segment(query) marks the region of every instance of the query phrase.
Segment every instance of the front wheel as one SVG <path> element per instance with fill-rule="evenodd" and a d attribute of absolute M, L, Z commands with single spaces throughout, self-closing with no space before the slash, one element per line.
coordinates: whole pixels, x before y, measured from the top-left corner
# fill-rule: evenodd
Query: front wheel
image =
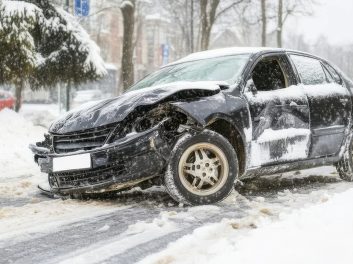
<path fill-rule="evenodd" d="M 209 130 L 205 130 L 196 135 L 187 134 L 180 138 L 173 149 L 167 169 L 164 180 L 167 190 L 174 200 L 186 204 L 193 205 L 210 204 L 219 202 L 228 196 L 232 190 L 238 174 L 238 163 L 236 154 L 234 149 L 227 139 L 215 132 Z"/>

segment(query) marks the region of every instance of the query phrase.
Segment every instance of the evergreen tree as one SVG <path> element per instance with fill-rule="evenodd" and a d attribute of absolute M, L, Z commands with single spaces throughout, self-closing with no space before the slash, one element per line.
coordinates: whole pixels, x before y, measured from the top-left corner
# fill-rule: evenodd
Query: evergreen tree
<path fill-rule="evenodd" d="M 3 1 L 1 10 L 6 10 L 0 14 L 0 25 L 6 24 L 8 30 L 14 30 L 13 38 L 12 42 L 7 41 L 7 45 L 2 53 L 10 52 L 16 56 L 24 55 L 23 64 L 13 60 L 7 62 L 12 65 L 9 69 L 3 62 L 0 66 L 1 71 L 8 72 L 11 74 L 0 74 L 0 83 L 13 83 L 22 90 L 23 86 L 17 85 L 15 81 L 22 80 L 22 84 L 27 81 L 33 90 L 37 89 L 54 87 L 59 83 L 66 83 L 68 87 L 90 81 L 96 80 L 102 77 L 106 74 L 104 63 L 99 54 L 99 48 L 89 37 L 86 31 L 76 22 L 74 18 L 63 10 L 54 6 L 47 0 L 8 1 Z M 7 33 L 1 25 L 0 32 L 0 36 L 6 36 Z M 18 48 L 23 52 L 14 49 L 13 42 L 18 42 Z M 21 32 L 15 33 L 18 26 L 24 27 Z M 1 62 L 7 57 L 0 57 Z M 11 75 L 11 78 L 7 78 L 6 75 Z M 69 102 L 66 109 L 69 110 Z M 3 42 L 1 39 L 0 48 Z M 8 9 L 12 10 L 10 13 Z"/>
<path fill-rule="evenodd" d="M 37 16 L 40 11 L 34 5 L 27 3 L 19 3 L 4 1 L 0 7 L 0 84 L 13 84 L 15 87 L 16 102 L 15 109 L 17 112 L 20 108 L 22 99 L 22 91 L 26 81 L 30 79 L 35 70 L 37 61 L 34 41 L 32 34 L 36 27 Z"/>

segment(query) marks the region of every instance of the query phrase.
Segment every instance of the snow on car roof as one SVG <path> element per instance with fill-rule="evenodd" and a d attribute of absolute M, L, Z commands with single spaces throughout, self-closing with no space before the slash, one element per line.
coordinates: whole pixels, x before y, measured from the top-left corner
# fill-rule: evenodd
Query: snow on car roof
<path fill-rule="evenodd" d="M 171 65 L 180 63 L 185 62 L 197 60 L 211 58 L 223 56 L 233 55 L 240 54 L 252 54 L 264 51 L 284 51 L 284 49 L 277 48 L 259 47 L 229 47 L 231 48 L 226 48 L 210 50 L 193 53 L 172 63 L 168 64 L 168 66 Z"/>

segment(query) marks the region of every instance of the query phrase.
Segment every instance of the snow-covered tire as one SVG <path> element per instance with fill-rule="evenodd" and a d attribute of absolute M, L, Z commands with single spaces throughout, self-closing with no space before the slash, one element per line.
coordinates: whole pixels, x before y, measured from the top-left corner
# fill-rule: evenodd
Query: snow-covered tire
<path fill-rule="evenodd" d="M 350 136 L 349 143 L 350 144 L 347 144 L 345 151 L 342 158 L 341 159 L 336 165 L 336 168 L 339 174 L 340 178 L 346 181 L 352 182 L 353 180 L 353 155 L 352 157 L 353 151 L 353 142 Z"/>
<path fill-rule="evenodd" d="M 164 178 L 164 182 L 167 190 L 171 197 L 178 202 L 189 205 L 195 205 L 210 204 L 219 202 L 226 198 L 231 192 L 238 175 L 238 165 L 237 156 L 233 147 L 228 140 L 218 133 L 206 129 L 197 135 L 186 134 L 177 141 L 172 151 Z"/>

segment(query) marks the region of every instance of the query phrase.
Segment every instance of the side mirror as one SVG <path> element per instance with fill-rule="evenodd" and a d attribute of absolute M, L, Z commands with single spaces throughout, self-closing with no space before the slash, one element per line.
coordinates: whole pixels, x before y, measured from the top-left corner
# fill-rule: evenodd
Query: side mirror
<path fill-rule="evenodd" d="M 256 92 L 257 94 L 257 89 L 252 79 L 249 79 L 246 84 L 245 91 L 251 92 L 255 94 Z"/>

